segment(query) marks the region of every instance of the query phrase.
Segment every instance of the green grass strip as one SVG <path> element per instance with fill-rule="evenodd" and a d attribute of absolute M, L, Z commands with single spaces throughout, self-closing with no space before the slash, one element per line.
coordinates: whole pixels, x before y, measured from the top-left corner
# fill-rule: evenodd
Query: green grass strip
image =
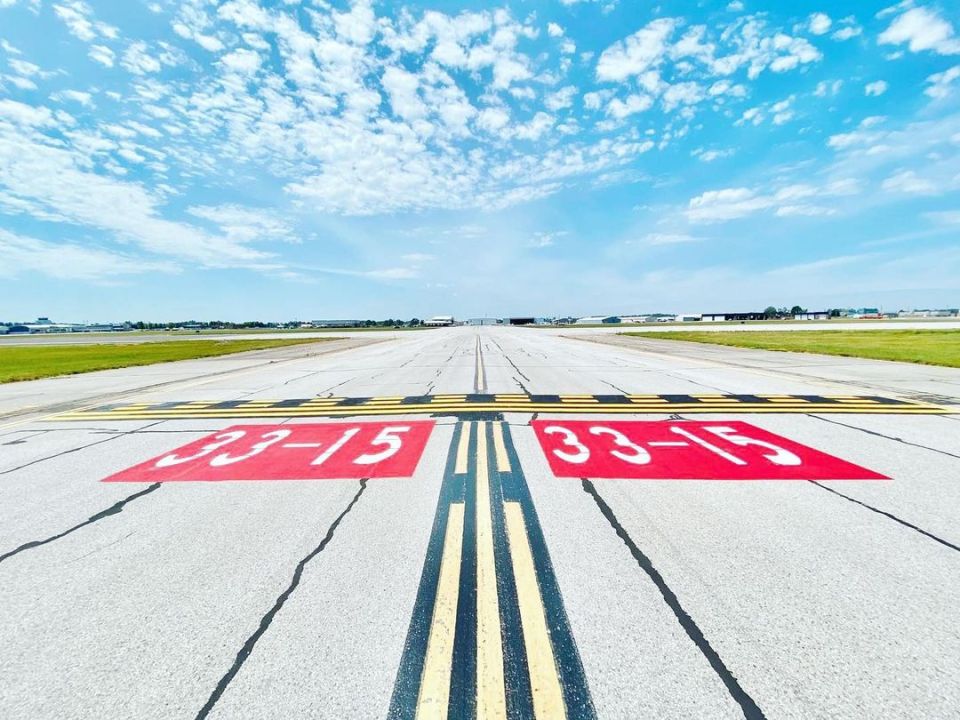
<path fill-rule="evenodd" d="M 0 347 L 0 383 L 28 380 L 108 369 L 146 365 L 181 360 L 212 357 L 247 351 L 323 342 L 325 339 L 236 340 L 191 340 L 164 342 L 149 342 L 126 344 L 48 345 Z"/>
<path fill-rule="evenodd" d="M 960 330 L 891 330 L 853 331 L 798 331 L 692 331 L 623 333 L 638 338 L 685 341 L 765 350 L 814 353 L 955 367 L 960 367 Z"/>

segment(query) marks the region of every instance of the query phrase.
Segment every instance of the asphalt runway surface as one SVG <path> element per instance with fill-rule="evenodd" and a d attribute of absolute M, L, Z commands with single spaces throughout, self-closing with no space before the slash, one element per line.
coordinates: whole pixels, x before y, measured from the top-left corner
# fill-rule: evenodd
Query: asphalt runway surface
<path fill-rule="evenodd" d="M 603 332 L 462 327 L 418 333 L 388 333 L 304 346 L 0 386 L 0 718 L 958 718 L 960 715 L 960 369 L 625 338 Z"/>

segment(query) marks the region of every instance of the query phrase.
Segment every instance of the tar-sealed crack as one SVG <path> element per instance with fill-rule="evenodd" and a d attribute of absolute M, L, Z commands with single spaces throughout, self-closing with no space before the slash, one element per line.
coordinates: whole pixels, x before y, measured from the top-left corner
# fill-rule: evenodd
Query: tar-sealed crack
<path fill-rule="evenodd" d="M 30 541 L 0 556 L 0 563 L 26 550 L 45 545 L 71 534 L 76 531 L 99 521 L 105 518 L 122 512 L 126 505 L 139 498 L 154 492 L 160 487 L 161 483 L 153 483 L 145 489 L 128 496 L 106 509 L 92 516 L 85 521 L 78 524 L 67 530 L 42 540 Z"/>
<path fill-rule="evenodd" d="M 629 550 L 638 565 L 659 590 L 663 599 L 675 616 L 681 626 L 691 640 L 703 655 L 726 688 L 733 700 L 739 704 L 745 717 L 749 720 L 759 720 L 765 718 L 764 713 L 739 683 L 736 678 L 707 640 L 702 631 L 681 604 L 679 599 L 647 556 L 640 550 L 620 523 L 610 507 L 599 494 L 591 481 L 581 477 L 582 486 L 585 492 L 592 497 L 602 514 Z"/>
<path fill-rule="evenodd" d="M 338 526 L 359 500 L 367 486 L 367 479 L 363 479 L 359 481 L 360 487 L 347 506 L 332 522 L 320 543 L 303 558 L 297 564 L 290 582 L 286 588 L 277 598 L 270 610 L 262 617 L 256 630 L 245 642 L 236 656 L 232 665 L 222 677 L 206 702 L 196 716 L 197 720 L 207 717 L 251 654 L 260 638 L 265 634 L 276 616 L 299 585 L 306 565 L 324 550 L 332 539 Z"/>
<path fill-rule="evenodd" d="M 157 421 L 147 425 L 142 428 L 120 432 L 101 440 L 61 451 L 52 455 L 36 459 L 19 466 L 0 471 L 0 475 L 9 474 L 40 463 L 74 453 L 92 447 L 106 443 L 125 436 L 135 434 L 159 424 L 164 421 Z"/>
<path fill-rule="evenodd" d="M 809 483 L 851 502 L 892 520 L 903 526 L 908 528 L 944 546 L 956 551 L 960 551 L 960 547 L 921 528 L 899 517 L 842 493 L 819 482 L 812 480 L 808 480 Z"/>
<path fill-rule="evenodd" d="M 894 441 L 906 445 L 926 450 L 954 458 L 960 459 L 960 455 L 928 446 L 912 442 L 898 437 L 892 436 L 857 426 L 848 424 L 832 419 L 812 414 L 808 414 L 808 416 L 825 422 L 849 428 L 874 436 Z"/>

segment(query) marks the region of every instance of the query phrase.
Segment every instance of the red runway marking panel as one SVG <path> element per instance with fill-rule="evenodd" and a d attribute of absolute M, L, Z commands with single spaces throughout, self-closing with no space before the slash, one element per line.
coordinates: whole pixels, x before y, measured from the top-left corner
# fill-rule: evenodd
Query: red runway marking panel
<path fill-rule="evenodd" d="M 434 421 L 400 421 L 391 423 L 378 422 L 277 425 L 243 425 L 233 426 L 106 478 L 104 482 L 144 482 L 256 480 L 325 479 L 408 477 L 413 475 L 434 425 Z"/>
<path fill-rule="evenodd" d="M 766 431 L 744 422 L 730 421 L 569 421 L 540 420 L 533 422 L 534 430 L 555 476 L 580 478 L 761 480 L 766 479 L 802 480 L 889 479 L 885 476 Z"/>

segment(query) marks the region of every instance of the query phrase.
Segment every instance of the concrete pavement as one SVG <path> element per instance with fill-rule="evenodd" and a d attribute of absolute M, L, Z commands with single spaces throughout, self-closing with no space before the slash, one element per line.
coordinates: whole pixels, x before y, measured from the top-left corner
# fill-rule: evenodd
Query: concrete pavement
<path fill-rule="evenodd" d="M 801 718 L 960 717 L 960 613 L 952 599 L 960 587 L 960 415 L 803 411 L 685 414 L 679 406 L 613 416 L 583 405 L 585 396 L 742 396 L 890 397 L 908 403 L 960 406 L 960 370 L 620 338 L 601 332 L 483 327 L 394 334 L 319 351 L 300 348 L 0 386 L 0 528 L 0 716 L 7 718 L 114 718 L 657 717 Z M 333 479 L 286 479 L 286 456 L 324 451 L 262 449 L 264 481 L 103 483 L 102 479 L 154 458 L 235 458 L 249 447 L 246 436 L 209 451 L 209 436 L 240 424 L 290 430 L 263 442 L 309 445 L 311 425 L 335 423 L 337 433 L 377 422 L 389 433 L 366 453 L 387 453 L 415 420 L 435 423 L 409 477 L 377 477 L 379 463 Z M 751 452 L 709 431 L 738 421 L 891 478 L 887 480 L 634 480 L 668 451 L 644 464 L 639 440 L 608 434 L 614 420 L 663 422 L 730 454 Z M 546 410 L 371 414 L 331 417 L 204 417 L 199 404 L 240 400 L 249 408 L 289 399 L 380 398 L 384 404 L 408 398 L 481 395 L 564 395 Z M 555 476 L 556 449 L 575 457 L 577 443 L 632 459 L 611 477 Z M 199 409 L 172 419 L 123 417 L 63 418 L 66 410 L 107 404 L 146 405 L 192 403 Z M 556 434 L 554 450 L 544 444 L 544 418 L 559 426 L 580 419 L 608 430 L 589 441 Z"/>

